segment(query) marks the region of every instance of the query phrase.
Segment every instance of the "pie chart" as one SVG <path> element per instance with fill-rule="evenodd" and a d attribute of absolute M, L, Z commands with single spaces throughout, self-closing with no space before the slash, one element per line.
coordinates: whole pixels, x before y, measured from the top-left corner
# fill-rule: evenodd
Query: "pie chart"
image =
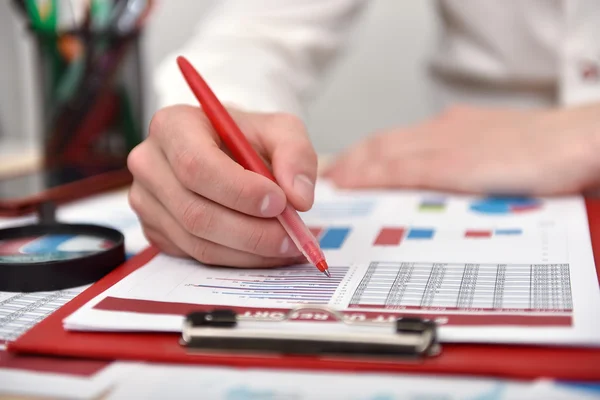
<path fill-rule="evenodd" d="M 542 206 L 542 201 L 533 198 L 523 197 L 488 197 L 474 202 L 470 206 L 471 211 L 482 214 L 507 214 L 524 213 L 539 210 Z"/>

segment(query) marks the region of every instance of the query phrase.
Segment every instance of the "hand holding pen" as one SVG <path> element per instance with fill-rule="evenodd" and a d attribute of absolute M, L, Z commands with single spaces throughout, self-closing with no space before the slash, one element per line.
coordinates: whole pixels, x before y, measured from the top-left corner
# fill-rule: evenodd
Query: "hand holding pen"
<path fill-rule="evenodd" d="M 130 154 L 129 167 L 134 177 L 130 197 L 132 206 L 139 216 L 148 239 L 167 253 L 180 256 L 190 256 L 204 263 L 240 267 L 263 267 L 305 262 L 307 258 L 295 244 L 277 217 L 288 207 L 300 211 L 308 210 L 313 204 L 317 164 L 317 158 L 303 125 L 298 119 L 290 115 L 247 113 L 230 109 L 229 113 L 240 130 L 264 160 L 270 163 L 274 180 L 243 167 L 236 157 L 230 158 L 225 152 L 236 152 L 224 143 L 206 114 L 198 107 L 178 105 L 161 109 L 154 116 L 151 123 L 149 137 Z M 320 257 L 320 250 L 316 250 L 315 257 L 308 254 L 309 262 Z M 191 90 L 182 78 L 182 89 Z"/>

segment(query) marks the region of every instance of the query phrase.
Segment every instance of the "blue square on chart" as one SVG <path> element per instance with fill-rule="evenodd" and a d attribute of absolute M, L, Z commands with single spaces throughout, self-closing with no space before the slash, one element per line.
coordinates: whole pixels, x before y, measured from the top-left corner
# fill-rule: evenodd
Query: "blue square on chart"
<path fill-rule="evenodd" d="M 350 228 L 329 228 L 322 236 L 320 240 L 320 245 L 323 250 L 336 250 L 341 248 L 348 235 L 350 232 Z"/>
<path fill-rule="evenodd" d="M 434 230 L 432 229 L 417 228 L 413 228 L 408 232 L 407 239 L 430 239 L 432 238 L 434 234 Z"/>
<path fill-rule="evenodd" d="M 495 233 L 498 235 L 520 235 L 522 234 L 522 230 L 520 229 L 497 229 Z"/>

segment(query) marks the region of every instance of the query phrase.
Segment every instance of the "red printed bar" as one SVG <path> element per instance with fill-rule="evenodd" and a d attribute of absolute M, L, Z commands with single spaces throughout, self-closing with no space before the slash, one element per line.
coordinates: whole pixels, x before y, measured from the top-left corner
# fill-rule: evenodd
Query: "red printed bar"
<path fill-rule="evenodd" d="M 511 205 L 510 208 L 512 212 L 517 213 L 523 213 L 531 211 L 535 211 L 541 207 L 537 204 L 528 204 L 524 205 Z"/>
<path fill-rule="evenodd" d="M 504 325 L 527 326 L 572 326 L 572 314 L 568 313 L 558 314 L 549 312 L 547 315 L 533 314 L 532 315 L 507 313 L 479 313 L 475 314 L 457 313 L 402 312 L 354 311 L 341 311 L 349 320 L 363 320 L 386 321 L 405 316 L 416 316 L 435 320 L 440 324 L 458 326 L 493 326 Z M 207 311 L 215 309 L 215 305 L 199 305 L 183 303 L 172 303 L 144 300 L 107 297 L 93 307 L 99 310 L 133 312 L 149 314 L 185 315 L 194 311 Z M 288 309 L 240 307 L 229 307 L 230 309 L 247 317 L 273 318 L 274 320 L 282 318 Z M 307 312 L 301 311 L 291 319 L 297 320 L 321 322 L 336 322 L 335 318 L 326 313 L 318 312 Z"/>
<path fill-rule="evenodd" d="M 492 236 L 492 232 L 491 231 L 483 230 L 467 230 L 465 233 L 465 237 L 468 238 L 488 238 Z"/>
<path fill-rule="evenodd" d="M 401 242 L 405 232 L 405 228 L 382 228 L 373 244 L 375 246 L 394 245 L 398 246 Z"/>

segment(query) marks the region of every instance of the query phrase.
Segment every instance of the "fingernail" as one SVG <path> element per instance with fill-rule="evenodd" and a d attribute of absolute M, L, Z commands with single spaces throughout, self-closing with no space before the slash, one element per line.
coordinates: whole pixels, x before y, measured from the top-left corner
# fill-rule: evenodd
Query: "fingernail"
<path fill-rule="evenodd" d="M 290 242 L 289 238 L 286 237 L 282 242 L 280 249 L 280 252 L 283 254 L 287 253 L 287 250 L 288 252 L 290 246 Z"/>
<path fill-rule="evenodd" d="M 280 247 L 280 253 L 287 256 L 292 256 L 301 255 L 301 253 L 296 247 L 290 239 L 289 237 L 285 237 Z"/>
<path fill-rule="evenodd" d="M 261 213 L 264 214 L 265 214 L 268 209 L 270 201 L 270 195 L 266 195 L 263 200 L 261 204 Z"/>
<path fill-rule="evenodd" d="M 312 180 L 307 176 L 303 174 L 300 174 L 295 176 L 293 183 L 293 188 L 300 197 L 307 202 L 311 202 L 314 194 L 314 184 Z"/>
<path fill-rule="evenodd" d="M 271 193 L 265 196 L 262 201 L 260 207 L 260 211 L 262 215 L 268 217 L 272 217 L 276 215 L 280 212 L 284 205 L 280 204 L 279 198 L 275 194 Z"/>

